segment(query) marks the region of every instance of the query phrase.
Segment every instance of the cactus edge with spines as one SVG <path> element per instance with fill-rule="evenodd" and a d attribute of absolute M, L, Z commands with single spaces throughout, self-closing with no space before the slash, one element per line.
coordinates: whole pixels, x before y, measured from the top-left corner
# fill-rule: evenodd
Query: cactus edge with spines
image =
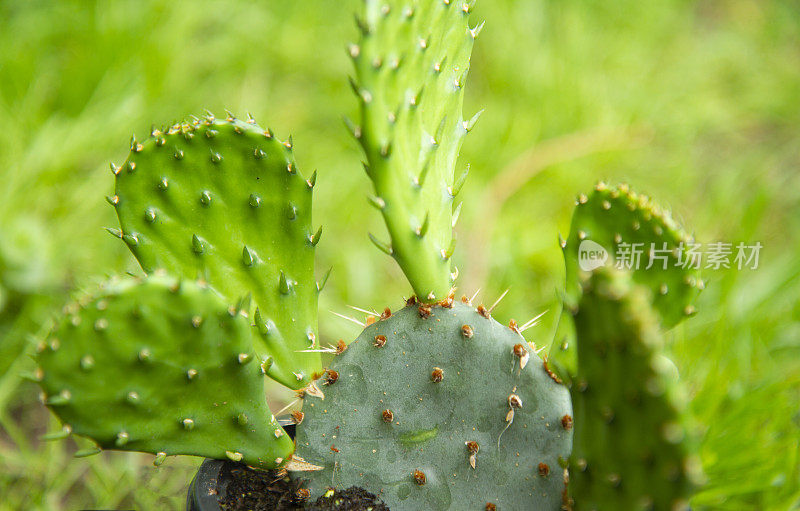
<path fill-rule="evenodd" d="M 41 384 L 43 402 L 63 421 L 63 428 L 48 438 L 57 438 L 75 434 L 92 439 L 99 448 L 148 452 L 155 455 L 159 465 L 166 456 L 186 454 L 241 461 L 257 467 L 272 468 L 283 465 L 291 456 L 294 446 L 269 409 L 264 398 L 264 375 L 262 362 L 253 350 L 251 328 L 241 311 L 232 308 L 209 286 L 194 281 L 182 280 L 158 272 L 142 279 L 126 278 L 107 281 L 96 295 L 67 306 L 66 313 L 37 349 L 35 378 Z"/>
<path fill-rule="evenodd" d="M 387 243 L 370 234 L 374 243 L 398 263 L 420 300 L 432 302 L 446 298 L 453 283 L 451 259 L 455 245 L 453 230 L 459 211 L 454 209 L 454 200 L 464 182 L 466 171 L 456 173 L 456 160 L 465 135 L 473 128 L 478 116 L 466 121 L 462 117 L 463 93 L 472 47 L 481 27 L 470 28 L 468 21 L 472 2 L 448 1 L 388 1 L 366 0 L 364 17 L 357 20 L 361 39 L 348 50 L 355 66 L 355 79 L 351 81 L 360 106 L 360 125 L 348 122 L 354 137 L 360 142 L 366 158 L 365 169 L 375 188 L 370 202 L 383 216 L 391 240 Z"/>
<path fill-rule="evenodd" d="M 181 278 L 206 280 L 232 304 L 248 296 L 252 301 L 247 311 L 257 327 L 256 347 L 275 361 L 267 374 L 287 387 L 298 389 L 306 385 L 321 367 L 319 353 L 303 351 L 317 346 L 317 296 L 320 287 L 314 279 L 314 252 L 321 235 L 321 228 L 315 231 L 311 223 L 311 201 L 316 174 L 307 179 L 301 177 L 294 159 L 291 139 L 282 142 L 273 133 L 258 126 L 253 119 L 239 120 L 230 114 L 220 120 L 210 114 L 162 129 L 155 129 L 145 141 L 132 140 L 130 155 L 121 166 L 112 166 L 116 184 L 115 194 L 107 199 L 119 216 L 120 228 L 109 231 L 124 241 L 146 272 L 161 268 Z"/>

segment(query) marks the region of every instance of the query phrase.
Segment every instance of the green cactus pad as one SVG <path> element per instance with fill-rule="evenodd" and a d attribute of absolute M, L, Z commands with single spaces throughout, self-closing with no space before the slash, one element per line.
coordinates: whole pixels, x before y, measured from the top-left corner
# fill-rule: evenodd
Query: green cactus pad
<path fill-rule="evenodd" d="M 367 161 L 366 170 L 374 185 L 375 193 L 372 202 L 383 214 L 392 244 L 375 243 L 397 261 L 419 297 L 428 301 L 445 298 L 451 287 L 450 260 L 454 247 L 453 226 L 453 202 L 467 172 L 456 176 L 455 167 L 462 140 L 477 119 L 465 122 L 462 116 L 463 92 L 473 41 L 480 29 L 471 30 L 467 22 L 471 3 L 437 0 L 389 1 L 367 0 L 365 18 L 359 21 L 361 36 L 359 43 L 351 46 L 349 51 L 355 65 L 356 79 L 353 85 L 361 106 L 361 126 L 351 126 L 365 153 Z"/>
<path fill-rule="evenodd" d="M 207 286 L 154 274 L 142 280 L 129 279 L 107 283 L 92 301 L 67 307 L 67 314 L 39 348 L 37 376 L 44 393 L 45 404 L 64 421 L 65 431 L 92 438 L 101 448 L 155 453 L 159 462 L 167 455 L 185 454 L 242 461 L 255 467 L 274 468 L 287 460 L 295 446 L 275 420 L 264 399 L 264 376 L 252 346 L 250 326 L 242 314 L 228 308 L 223 299 Z"/>
<path fill-rule="evenodd" d="M 655 314 L 649 304 L 647 290 L 632 283 L 628 274 L 602 269 L 583 282 L 583 295 L 575 318 L 578 340 L 578 373 L 571 388 L 575 426 L 573 451 L 570 460 L 570 489 L 576 510 L 637 509 L 667 510 L 684 509 L 693 486 L 696 464 L 687 453 L 687 433 L 678 398 L 677 370 L 670 360 L 659 354 L 663 344 Z"/>
<path fill-rule="evenodd" d="M 585 258 L 592 247 L 588 241 L 600 245 L 609 256 L 605 266 L 613 266 L 632 271 L 634 282 L 645 286 L 652 294 L 651 303 L 666 329 L 696 312 L 693 303 L 703 286 L 698 270 L 691 265 L 684 265 L 692 238 L 672 219 L 669 213 L 661 208 L 646 196 L 630 191 L 626 185 L 611 186 L 600 183 L 589 196 L 581 195 L 577 202 L 568 239 L 564 250 L 567 270 L 567 303 L 573 307 L 580 299 L 581 272 L 586 273 L 581 267 L 581 252 Z M 640 250 L 638 270 L 632 255 Z M 650 269 L 650 251 L 651 247 L 655 249 Z M 583 243 L 586 250 L 580 250 Z"/>
<path fill-rule="evenodd" d="M 134 140 L 128 160 L 120 167 L 112 167 L 116 176 L 116 193 L 108 200 L 116 208 L 122 232 L 116 232 L 127 244 L 147 273 L 161 267 L 182 278 L 206 280 L 232 303 L 250 294 L 260 314 L 252 314 L 264 345 L 259 349 L 275 359 L 268 376 L 292 388 L 303 387 L 320 366 L 319 353 L 299 353 L 315 343 L 317 323 L 317 288 L 314 278 L 314 248 L 320 235 L 312 230 L 311 205 L 314 176 L 307 181 L 298 173 L 292 154 L 291 141 L 281 142 L 270 131 L 262 129 L 251 120 L 243 121 L 230 117 L 221 121 L 209 116 L 203 120 L 177 124 L 164 131 L 154 130 L 149 139 L 140 143 Z"/>
<path fill-rule="evenodd" d="M 553 378 L 520 334 L 466 304 L 446 304 L 430 306 L 411 305 L 368 327 L 330 366 L 338 378 L 331 378 L 331 372 L 317 384 L 325 394 L 324 400 L 309 397 L 303 405 L 305 416 L 297 431 L 297 453 L 308 462 L 324 467 L 321 471 L 293 473 L 296 477 L 305 478 L 313 495 L 323 494 L 327 487 L 346 488 L 355 485 L 377 494 L 391 509 L 483 509 L 489 502 L 501 509 L 558 510 L 565 492 L 565 461 L 571 449 L 571 408 L 567 389 Z M 522 364 L 514 349 L 524 348 L 528 361 Z M 474 469 L 469 457 L 475 452 Z M 512 409 L 513 420 L 507 420 Z"/>

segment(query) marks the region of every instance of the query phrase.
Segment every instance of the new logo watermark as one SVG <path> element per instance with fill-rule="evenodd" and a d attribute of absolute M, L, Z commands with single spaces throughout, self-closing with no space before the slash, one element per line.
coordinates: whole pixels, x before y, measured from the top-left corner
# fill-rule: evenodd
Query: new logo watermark
<path fill-rule="evenodd" d="M 609 258 L 609 254 L 603 246 L 591 240 L 585 239 L 579 244 L 578 259 L 579 267 L 584 271 L 588 272 L 605 265 Z"/>

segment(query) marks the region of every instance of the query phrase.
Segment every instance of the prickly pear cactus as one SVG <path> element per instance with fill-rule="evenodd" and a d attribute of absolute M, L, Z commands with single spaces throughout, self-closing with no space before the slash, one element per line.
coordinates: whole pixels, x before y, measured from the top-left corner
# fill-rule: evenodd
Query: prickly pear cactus
<path fill-rule="evenodd" d="M 147 273 L 161 267 L 182 278 L 206 280 L 231 303 L 251 294 L 257 312 L 249 310 L 256 322 L 261 342 L 260 350 L 275 359 L 268 376 L 292 388 L 299 388 L 308 383 L 313 372 L 319 369 L 319 354 L 300 352 L 316 344 L 318 286 L 314 279 L 314 249 L 322 232 L 311 230 L 311 202 L 315 176 L 307 180 L 300 176 L 293 157 L 291 140 L 283 142 L 251 120 L 244 121 L 233 118 L 217 119 L 210 115 L 201 121 L 196 119 L 164 130 L 154 130 L 149 138 L 141 142 L 132 139 L 130 156 L 121 167 L 111 166 L 116 178 L 116 194 L 108 199 L 117 212 L 122 230 L 111 231 L 123 239 Z"/>
<path fill-rule="evenodd" d="M 567 300 L 574 306 L 580 298 L 581 267 L 594 266 L 588 258 L 590 250 L 601 248 L 609 255 L 604 265 L 632 271 L 633 281 L 650 289 L 652 305 L 665 328 L 671 327 L 686 317 L 696 313 L 693 304 L 703 285 L 698 269 L 694 265 L 689 250 L 693 240 L 672 218 L 670 214 L 646 196 L 632 191 L 626 185 L 612 186 L 600 182 L 590 195 L 581 195 L 578 199 L 573 217 L 570 234 L 564 248 L 567 272 Z"/>
<path fill-rule="evenodd" d="M 590 195 L 582 195 L 578 198 L 568 239 L 562 242 L 566 267 L 565 319 L 576 308 L 581 296 L 581 282 L 596 268 L 615 268 L 630 272 L 633 280 L 649 293 L 649 301 L 662 326 L 667 329 L 696 312 L 693 304 L 704 284 L 692 258 L 690 249 L 694 241 L 672 218 L 670 214 L 647 197 L 630 190 L 627 185 L 612 186 L 600 182 Z M 576 372 L 576 342 L 558 339 L 550 354 L 555 369 L 567 382 Z"/>
<path fill-rule="evenodd" d="M 670 510 L 685 509 L 697 474 L 696 463 L 688 454 L 688 437 L 678 394 L 677 373 L 674 364 L 661 354 L 663 342 L 658 329 L 658 319 L 649 303 L 647 289 L 633 283 L 628 274 L 600 269 L 582 282 L 583 293 L 575 318 L 578 341 L 578 373 L 571 388 L 575 428 L 573 449 L 570 461 L 570 493 L 574 498 L 574 510 L 637 509 Z"/>
<path fill-rule="evenodd" d="M 152 452 L 160 464 L 167 455 L 187 454 L 230 459 L 261 468 L 287 467 L 315 499 L 331 488 L 363 487 L 394 509 L 520 509 L 543 510 L 672 509 L 683 506 L 696 479 L 672 365 L 661 353 L 658 325 L 669 327 L 694 312 L 692 302 L 703 285 L 688 251 L 692 240 L 660 207 L 622 186 L 599 185 L 590 196 L 580 196 L 565 249 L 567 272 L 565 309 L 573 315 L 577 341 L 551 351 L 554 362 L 543 361 L 512 320 L 507 328 L 494 321 L 485 307 L 453 302 L 451 265 L 458 208 L 453 203 L 467 174 L 454 171 L 461 143 L 478 118 L 462 118 L 463 91 L 473 42 L 482 27 L 467 24 L 473 0 L 367 0 L 359 42 L 348 47 L 356 69 L 352 87 L 360 100 L 360 122 L 349 126 L 363 148 L 375 193 L 371 200 L 385 220 L 391 242 L 372 241 L 397 261 L 418 297 L 393 314 L 388 309 L 349 346 L 341 348 L 323 377 L 312 383 L 320 352 L 316 339 L 317 293 L 312 259 L 322 231 L 311 229 L 311 196 L 316 177 L 302 178 L 293 159 L 291 139 L 283 142 L 251 121 L 209 116 L 153 131 L 147 141 L 132 140 L 130 155 L 122 166 L 112 166 L 117 188 L 108 201 L 117 211 L 121 229 L 108 229 L 127 244 L 149 277 L 108 283 L 94 299 L 72 307 L 38 351 L 36 373 L 47 405 L 63 420 L 64 430 L 49 436 L 86 435 L 103 448 Z M 294 414 L 297 425 L 296 448 L 269 411 L 263 396 L 264 374 L 303 394 L 303 410 Z M 569 391 L 553 369 L 570 378 Z M 615 264 L 631 271 L 621 274 L 607 267 Z M 164 268 L 178 279 L 152 272 Z"/>
<path fill-rule="evenodd" d="M 110 282 L 90 301 L 67 307 L 67 314 L 39 348 L 35 377 L 43 388 L 45 404 L 63 421 L 64 429 L 51 437 L 66 436 L 71 433 L 92 438 L 101 448 L 140 451 L 156 454 L 156 464 L 168 455 L 183 454 L 238 460 L 257 467 L 270 468 L 281 465 L 293 453 L 293 443 L 277 423 L 265 403 L 263 365 L 253 352 L 249 322 L 236 310 L 231 310 L 213 290 L 197 283 L 155 275 L 142 280 L 128 279 Z"/>
<path fill-rule="evenodd" d="M 458 215 L 453 213 L 453 201 L 466 177 L 466 170 L 456 176 L 455 165 L 463 138 L 478 119 L 464 121 L 462 114 L 463 93 L 473 42 L 481 28 L 470 29 L 468 22 L 472 2 L 419 0 L 367 0 L 364 19 L 358 19 L 361 35 L 359 43 L 350 46 L 349 52 L 355 65 L 356 80 L 352 83 L 361 107 L 361 124 L 350 128 L 362 146 L 367 159 L 366 170 L 374 185 L 375 195 L 370 201 L 383 214 L 392 243 L 383 243 L 372 237 L 377 246 L 396 260 L 408 278 L 416 294 L 426 301 L 445 299 L 451 288 L 450 261 L 454 248 L 453 226 Z"/>
<path fill-rule="evenodd" d="M 466 304 L 411 305 L 371 325 L 337 357 L 318 385 L 325 394 L 324 400 L 308 397 L 303 405 L 304 419 L 298 426 L 296 444 L 300 456 L 324 470 L 294 474 L 307 480 L 313 496 L 324 493 L 327 487 L 346 488 L 356 484 L 376 494 L 392 509 L 483 509 L 489 502 L 501 509 L 559 509 L 565 494 L 565 461 L 571 449 L 572 413 L 568 393 L 517 331 L 495 322 L 482 306 L 477 310 Z"/>

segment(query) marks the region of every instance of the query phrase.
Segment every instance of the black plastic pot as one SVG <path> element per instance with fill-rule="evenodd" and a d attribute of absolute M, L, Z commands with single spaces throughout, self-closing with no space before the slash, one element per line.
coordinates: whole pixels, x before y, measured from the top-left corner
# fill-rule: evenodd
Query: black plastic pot
<path fill-rule="evenodd" d="M 219 481 L 219 475 L 226 461 L 206 459 L 202 464 L 195 475 L 189 487 L 187 498 L 186 507 L 187 511 L 222 511 L 219 502 L 219 498 L 224 498 L 227 493 L 227 481 Z"/>
<path fill-rule="evenodd" d="M 239 465 L 232 462 L 212 459 L 205 459 L 195 475 L 189 487 L 187 496 L 186 507 L 187 511 L 222 511 L 218 501 L 223 500 L 227 494 L 229 479 L 222 475 L 230 472 L 221 470 L 228 464 Z M 294 439 L 295 431 L 295 425 L 291 419 L 279 419 L 279 422 L 290 437 Z"/>

